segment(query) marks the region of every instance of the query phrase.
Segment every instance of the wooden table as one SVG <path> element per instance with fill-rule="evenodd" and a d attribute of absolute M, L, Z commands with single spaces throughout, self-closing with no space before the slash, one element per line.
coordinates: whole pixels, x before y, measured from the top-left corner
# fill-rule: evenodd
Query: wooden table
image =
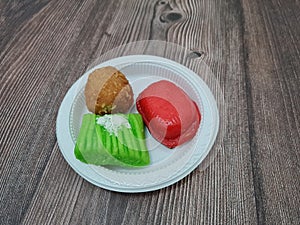
<path fill-rule="evenodd" d="M 173 224 L 300 224 L 300 148 L 300 78 L 299 74 L 300 68 L 300 5 L 299 1 L 272 0 L 268 1 L 251 0 L 199 1 L 195 0 L 179 1 L 114 0 L 96 1 L 70 1 L 29 0 L 25 1 L 0 1 L 0 103 L 1 107 L 0 166 L 0 224 Z M 204 172 L 198 168 L 182 180 L 164 189 L 140 194 L 128 194 L 113 192 L 94 186 L 80 177 L 63 158 L 57 143 L 55 125 L 59 107 L 68 89 L 85 71 L 91 62 L 105 52 L 122 44 L 147 39 L 173 42 L 192 50 L 208 64 L 217 78 L 224 93 L 228 116 L 222 148 L 210 166 Z"/>

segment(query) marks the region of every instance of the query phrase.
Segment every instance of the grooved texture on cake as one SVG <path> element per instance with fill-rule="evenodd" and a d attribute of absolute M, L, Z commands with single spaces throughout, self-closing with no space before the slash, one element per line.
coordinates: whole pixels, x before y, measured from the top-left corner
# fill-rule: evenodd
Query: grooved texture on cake
<path fill-rule="evenodd" d="M 87 164 L 103 166 L 107 165 L 116 166 L 137 167 L 149 165 L 150 161 L 150 156 L 146 145 L 144 125 L 142 118 L 140 114 L 120 114 L 108 115 L 112 118 L 104 123 L 98 123 L 101 116 L 93 114 L 85 114 L 82 123 L 81 128 L 76 143 L 74 151 L 75 157 L 79 160 Z M 116 117 L 121 117 L 127 122 L 120 124 L 112 120 L 120 118 L 113 118 Z M 112 126 L 116 126 L 117 123 L 117 130 L 113 132 L 110 128 Z"/>

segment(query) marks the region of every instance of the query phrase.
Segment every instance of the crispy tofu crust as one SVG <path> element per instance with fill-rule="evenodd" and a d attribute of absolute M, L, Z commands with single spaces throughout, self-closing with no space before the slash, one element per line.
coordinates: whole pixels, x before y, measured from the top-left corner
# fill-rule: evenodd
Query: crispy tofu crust
<path fill-rule="evenodd" d="M 93 113 L 101 115 L 115 113 L 126 113 L 130 109 L 133 104 L 133 92 L 131 87 L 129 83 L 124 74 L 115 68 L 110 66 L 94 70 L 89 76 L 84 92 L 86 101 L 87 108 Z"/>

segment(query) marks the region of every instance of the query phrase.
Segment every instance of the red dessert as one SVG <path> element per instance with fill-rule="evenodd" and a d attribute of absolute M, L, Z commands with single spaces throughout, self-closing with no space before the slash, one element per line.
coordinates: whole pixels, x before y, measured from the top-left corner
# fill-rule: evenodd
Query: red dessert
<path fill-rule="evenodd" d="M 189 96 L 180 88 L 170 81 L 165 80 L 161 80 L 150 85 L 139 95 L 136 102 L 137 110 L 141 114 L 146 125 L 154 138 L 169 148 L 173 148 L 188 141 L 194 137 L 200 124 L 201 116 L 200 112 L 195 102 L 191 100 Z"/>

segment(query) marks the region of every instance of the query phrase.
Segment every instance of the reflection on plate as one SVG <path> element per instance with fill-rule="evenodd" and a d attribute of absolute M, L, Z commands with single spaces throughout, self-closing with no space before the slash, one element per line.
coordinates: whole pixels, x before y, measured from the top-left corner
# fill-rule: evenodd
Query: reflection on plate
<path fill-rule="evenodd" d="M 217 105 L 211 92 L 202 79 L 192 71 L 178 63 L 161 57 L 145 55 L 131 55 L 117 58 L 104 62 L 88 71 L 72 86 L 66 95 L 62 103 L 58 114 L 57 123 L 57 137 L 59 146 L 63 155 L 72 168 L 85 179 L 94 184 L 105 189 L 123 192 L 142 192 L 156 190 L 170 185 L 180 180 L 194 170 L 203 160 L 209 152 L 216 138 L 218 132 L 219 122 L 219 115 Z M 151 159 L 151 165 L 141 168 L 129 168 L 105 167 L 89 165 L 82 163 L 75 158 L 73 151 L 77 135 L 78 135 L 83 114 L 89 113 L 86 107 L 83 92 L 88 75 L 92 70 L 108 65 L 113 66 L 122 71 L 126 76 L 132 86 L 135 98 L 150 84 L 159 80 L 165 79 L 171 81 L 180 87 L 196 102 L 200 109 L 202 116 L 201 124 L 195 137 L 190 141 L 171 150 L 160 144 L 146 131 L 146 141 L 149 151 Z M 134 105 L 130 112 L 137 112 Z"/>

